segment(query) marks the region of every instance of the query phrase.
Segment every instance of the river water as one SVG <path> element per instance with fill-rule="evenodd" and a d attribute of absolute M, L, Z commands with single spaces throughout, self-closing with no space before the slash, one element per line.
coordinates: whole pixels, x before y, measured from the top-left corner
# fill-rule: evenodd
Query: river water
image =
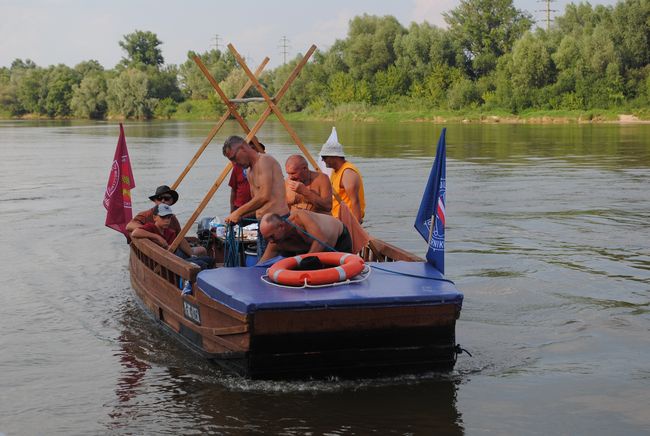
<path fill-rule="evenodd" d="M 446 274 L 466 294 L 456 340 L 473 355 L 461 355 L 454 372 L 380 379 L 279 382 L 251 381 L 230 375 L 186 350 L 144 316 L 129 285 L 128 250 L 121 235 L 105 227 L 102 200 L 118 134 L 116 123 L 24 122 L 0 121 L 2 163 L 0 201 L 0 270 L 3 282 L 0 303 L 0 435 L 66 434 L 273 434 L 296 435 L 435 434 L 647 434 L 650 424 L 650 125 L 448 125 Z M 348 156 L 363 172 L 367 198 L 366 227 L 373 234 L 422 256 L 425 244 L 411 227 L 432 162 L 441 126 L 426 123 L 382 124 L 341 123 L 336 125 Z M 211 129 L 212 123 L 126 123 L 125 128 L 135 179 L 134 210 L 144 210 L 157 184 L 172 183 Z M 175 208 L 183 224 L 226 163 L 219 147 L 226 135 L 240 132 L 235 124 L 227 124 L 180 187 L 180 201 Z M 258 135 L 280 162 L 296 150 L 281 125 L 269 121 Z M 311 151 L 316 153 L 329 134 L 330 123 L 291 123 Z M 221 188 L 202 215 L 226 215 L 228 191 Z"/>

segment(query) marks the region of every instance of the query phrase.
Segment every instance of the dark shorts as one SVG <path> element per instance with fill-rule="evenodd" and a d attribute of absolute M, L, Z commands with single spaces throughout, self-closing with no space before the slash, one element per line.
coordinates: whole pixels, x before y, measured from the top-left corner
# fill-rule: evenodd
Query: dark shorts
<path fill-rule="evenodd" d="M 343 224 L 343 230 L 341 234 L 337 240 L 334 248 L 339 252 L 343 252 L 352 253 L 352 240 L 349 232 L 346 226 Z"/>

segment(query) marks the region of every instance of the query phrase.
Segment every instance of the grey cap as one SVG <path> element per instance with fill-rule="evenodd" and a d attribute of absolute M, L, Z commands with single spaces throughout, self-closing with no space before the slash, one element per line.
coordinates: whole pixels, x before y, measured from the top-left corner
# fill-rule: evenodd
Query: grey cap
<path fill-rule="evenodd" d="M 154 208 L 154 215 L 156 215 L 162 217 L 170 215 L 173 215 L 173 212 L 170 206 L 166 204 L 162 203 L 157 205 Z"/>

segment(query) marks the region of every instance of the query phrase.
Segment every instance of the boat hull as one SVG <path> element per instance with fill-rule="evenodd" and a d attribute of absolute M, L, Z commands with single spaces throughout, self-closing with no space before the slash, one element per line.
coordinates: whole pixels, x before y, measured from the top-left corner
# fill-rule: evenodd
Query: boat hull
<path fill-rule="evenodd" d="M 364 301 L 356 301 L 344 306 L 333 304 L 317 304 L 313 307 L 256 307 L 236 310 L 202 289 L 197 282 L 198 269 L 166 252 L 148 241 L 140 240 L 131 244 L 130 271 L 133 289 L 147 311 L 181 341 L 200 354 L 237 373 L 252 378 L 275 379 L 333 376 L 366 377 L 391 374 L 451 370 L 456 360 L 455 324 L 460 312 L 459 300 L 433 304 L 396 302 L 369 303 Z M 193 284 L 192 294 L 184 296 L 181 291 L 183 280 L 190 280 Z"/>

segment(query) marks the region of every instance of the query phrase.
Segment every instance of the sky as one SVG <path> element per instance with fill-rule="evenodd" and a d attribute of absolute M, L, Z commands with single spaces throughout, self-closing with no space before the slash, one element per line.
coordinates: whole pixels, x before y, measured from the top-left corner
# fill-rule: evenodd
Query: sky
<path fill-rule="evenodd" d="M 80 62 L 93 59 L 99 61 L 107 69 L 113 68 L 125 54 L 118 44 L 123 36 L 136 30 L 151 31 L 162 41 L 161 49 L 166 64 L 180 64 L 186 61 L 189 49 L 200 53 L 216 47 L 225 51 L 227 43 L 232 43 L 251 65 L 257 65 L 266 55 L 271 58 L 268 69 L 283 63 L 282 37 L 287 39 L 287 60 L 306 52 L 313 43 L 323 50 L 327 49 L 338 39 L 345 39 L 349 20 L 364 13 L 381 16 L 392 15 L 404 26 L 425 21 L 441 27 L 446 26 L 442 14 L 459 5 L 460 0 L 333 0 L 321 1 L 299 0 L 229 0 L 8 0 L 0 0 L 0 67 L 9 66 L 15 58 L 32 59 L 39 67 L 62 63 L 72 67 Z M 545 7 L 544 0 L 514 0 L 515 7 L 530 12 L 542 27 L 545 13 L 537 12 Z M 562 14 L 569 0 L 555 0 L 550 6 Z M 590 4 L 615 4 L 615 0 L 592 0 Z"/>

